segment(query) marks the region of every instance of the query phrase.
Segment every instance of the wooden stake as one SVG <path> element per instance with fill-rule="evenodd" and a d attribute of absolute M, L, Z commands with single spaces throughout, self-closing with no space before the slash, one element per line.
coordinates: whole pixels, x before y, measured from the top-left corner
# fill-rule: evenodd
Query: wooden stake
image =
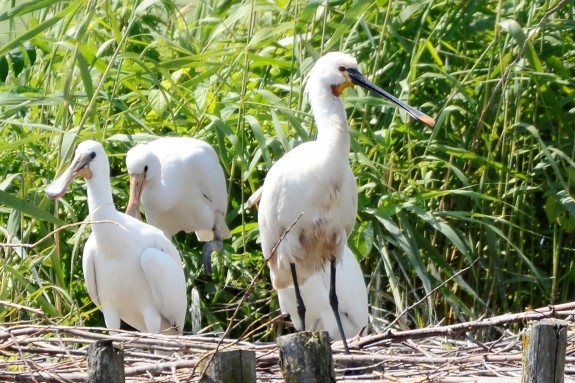
<path fill-rule="evenodd" d="M 113 346 L 112 340 L 99 340 L 89 346 L 87 353 L 87 363 L 88 375 L 85 383 L 125 383 L 124 368 L 124 360 L 123 349 L 117 346 Z"/>
<path fill-rule="evenodd" d="M 331 383 L 336 381 L 335 377 L 334 366 L 330 345 L 329 334 L 325 331 L 317 332 L 300 332 L 280 337 L 277 340 L 279 352 L 280 365 L 285 383 L 299 382 L 320 383 L 326 382 Z"/>
<path fill-rule="evenodd" d="M 544 320 L 534 324 L 525 336 L 523 358 L 523 370 L 522 383 L 564 383 L 564 377 L 566 350 L 567 334 L 567 326 L 566 322 L 554 320 Z"/>
<path fill-rule="evenodd" d="M 204 359 L 199 365 L 199 369 L 203 376 L 200 382 L 205 383 L 216 383 L 220 382 L 233 383 L 256 383 L 256 364 L 255 351 L 242 349 L 226 349 L 217 352 L 213 357 Z"/>

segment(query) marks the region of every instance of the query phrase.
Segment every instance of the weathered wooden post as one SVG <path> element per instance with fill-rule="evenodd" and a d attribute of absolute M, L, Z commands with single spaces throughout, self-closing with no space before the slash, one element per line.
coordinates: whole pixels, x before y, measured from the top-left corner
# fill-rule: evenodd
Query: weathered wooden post
<path fill-rule="evenodd" d="M 201 361 L 198 366 L 202 376 L 200 382 L 205 383 L 217 383 L 221 382 L 232 383 L 256 383 L 256 362 L 255 351 L 242 349 L 225 349 L 214 354 L 212 358 L 208 357 Z"/>
<path fill-rule="evenodd" d="M 317 332 L 300 332 L 280 337 L 277 340 L 279 352 L 280 365 L 285 383 L 300 382 L 312 383 L 335 382 L 335 375 L 334 366 L 330 344 L 329 334 L 325 331 Z"/>
<path fill-rule="evenodd" d="M 565 366 L 567 335 L 567 325 L 564 321 L 554 320 L 544 320 L 532 325 L 525 336 L 527 339 L 522 343 L 526 346 L 523 351 L 523 366 L 522 383 L 563 383 Z"/>
<path fill-rule="evenodd" d="M 125 383 L 124 368 L 124 357 L 122 347 L 114 346 L 111 340 L 99 340 L 88 347 L 87 354 L 87 365 L 88 375 L 86 381 L 88 383 Z"/>

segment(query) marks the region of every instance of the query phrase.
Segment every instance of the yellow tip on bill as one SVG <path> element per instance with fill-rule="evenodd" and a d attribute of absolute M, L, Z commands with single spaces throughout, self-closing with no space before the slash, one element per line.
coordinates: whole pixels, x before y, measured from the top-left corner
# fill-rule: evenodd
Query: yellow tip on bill
<path fill-rule="evenodd" d="M 435 120 L 432 118 L 422 113 L 422 114 L 419 118 L 421 122 L 432 128 L 435 126 Z"/>

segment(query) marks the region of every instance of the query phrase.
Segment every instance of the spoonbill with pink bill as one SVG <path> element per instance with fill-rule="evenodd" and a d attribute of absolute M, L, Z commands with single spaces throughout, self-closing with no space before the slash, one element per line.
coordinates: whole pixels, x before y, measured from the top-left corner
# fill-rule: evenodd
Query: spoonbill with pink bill
<path fill-rule="evenodd" d="M 136 218 L 140 219 L 140 201 L 144 209 L 148 223 L 161 229 L 169 239 L 179 231 L 195 232 L 198 240 L 206 242 L 203 248 L 204 269 L 207 275 L 211 275 L 211 255 L 213 251 L 219 252 L 224 244 L 222 240 L 232 236 L 225 221 L 227 202 L 226 180 L 216 152 L 209 144 L 197 139 L 186 137 L 165 137 L 143 144 L 138 145 L 129 150 L 125 160 L 130 178 L 130 195 L 126 213 Z"/>
<path fill-rule="evenodd" d="M 182 334 L 187 307 L 186 285 L 180 254 L 161 230 L 116 210 L 113 202 L 108 158 L 101 144 L 91 139 L 78 144 L 74 159 L 66 171 L 46 187 L 45 192 L 49 198 L 58 198 L 65 194 L 69 184 L 75 177 L 80 176 L 86 180 L 88 199 L 89 217 L 92 222 L 92 233 L 84 247 L 83 262 L 84 276 L 90 297 L 103 313 L 106 325 L 110 329 L 120 329 L 121 320 L 140 331 L 153 333 Z"/>

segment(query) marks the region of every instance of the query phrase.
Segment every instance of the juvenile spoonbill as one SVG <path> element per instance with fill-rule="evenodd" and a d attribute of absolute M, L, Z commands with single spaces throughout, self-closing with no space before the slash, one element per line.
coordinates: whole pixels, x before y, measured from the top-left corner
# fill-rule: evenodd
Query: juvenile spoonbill
<path fill-rule="evenodd" d="M 140 331 L 153 333 L 182 334 L 187 306 L 186 286 L 182 263 L 179 253 L 162 231 L 116 210 L 113 202 L 109 172 L 109 162 L 102 145 L 96 141 L 88 140 L 79 144 L 76 150 L 74 159 L 66 171 L 46 187 L 45 192 L 49 198 L 58 198 L 65 194 L 68 186 L 75 177 L 80 176 L 86 179 L 88 199 L 89 216 L 92 223 L 92 232 L 84 247 L 83 260 L 84 277 L 90 297 L 103 313 L 106 325 L 110 329 L 120 329 L 121 320 Z"/>
<path fill-rule="evenodd" d="M 186 137 L 165 137 L 143 144 L 138 145 L 129 150 L 125 160 L 130 178 L 130 194 L 126 213 L 140 220 L 140 201 L 145 211 L 147 222 L 161 229 L 169 239 L 179 231 L 195 232 L 199 241 L 206 242 L 203 248 L 203 256 L 204 268 L 207 275 L 211 275 L 211 253 L 220 251 L 223 245 L 222 239 L 231 237 L 230 231 L 225 221 L 227 198 L 226 180 L 216 152 L 209 144 L 197 139 Z"/>
<path fill-rule="evenodd" d="M 345 246 L 343 257 L 336 267 L 336 279 L 341 282 L 335 286 L 338 299 L 338 308 L 345 334 L 357 334 L 368 325 L 368 293 L 361 268 L 358 262 L 348 246 Z M 313 302 L 312 306 L 307 308 L 305 318 L 305 328 L 311 331 L 327 330 L 333 340 L 342 340 L 329 301 L 330 275 L 326 269 L 322 269 L 311 275 L 304 284 L 299 286 L 301 295 L 304 302 Z M 278 298 L 281 310 L 289 314 L 297 330 L 302 330 L 301 323 L 297 321 L 297 305 L 294 287 L 291 286 L 277 291 Z M 264 188 L 260 187 L 250 196 L 245 207 L 251 208 L 260 201 Z"/>
<path fill-rule="evenodd" d="M 336 265 L 343 257 L 348 237 L 353 228 L 357 211 L 357 190 L 354 176 L 349 164 L 350 141 L 346 113 L 340 95 L 345 88 L 355 85 L 361 86 L 385 98 L 408 113 L 416 119 L 430 126 L 435 124 L 433 119 L 392 96 L 366 79 L 358 70 L 356 60 L 347 54 L 333 52 L 320 57 L 309 74 L 307 88 L 312 109 L 318 132 L 316 140 L 301 144 L 283 156 L 269 171 L 265 179 L 259 207 L 258 218 L 263 254 L 269 266 L 273 287 L 278 290 L 294 286 L 301 329 L 306 329 L 306 309 L 298 286 L 305 283 L 309 277 L 329 264 L 330 276 L 329 300 L 345 350 L 349 354 L 345 334 L 339 313 L 336 289 Z M 346 284 L 345 277 L 341 283 Z"/>
<path fill-rule="evenodd" d="M 338 308 L 344 332 L 348 336 L 357 334 L 368 325 L 368 294 L 362 271 L 359 264 L 351 250 L 346 245 L 341 262 L 337 263 L 336 270 L 336 280 L 340 282 L 335 286 L 338 299 Z M 318 331 L 323 330 L 328 331 L 332 340 L 341 340 L 341 336 L 332 310 L 329 301 L 330 274 L 327 269 L 322 269 L 309 277 L 305 283 L 299 286 L 301 295 L 304 302 L 314 302 L 306 308 L 305 323 L 306 329 L 310 331 Z M 301 325 L 297 320 L 297 306 L 295 296 L 294 287 L 290 286 L 277 292 L 281 310 L 290 314 L 294 325 L 297 330 L 302 330 Z"/>

